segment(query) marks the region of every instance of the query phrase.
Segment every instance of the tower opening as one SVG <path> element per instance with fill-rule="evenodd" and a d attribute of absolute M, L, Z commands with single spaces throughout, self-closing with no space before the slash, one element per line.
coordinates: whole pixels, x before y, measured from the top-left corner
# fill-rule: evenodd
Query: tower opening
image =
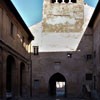
<path fill-rule="evenodd" d="M 58 0 L 59 3 L 62 3 L 62 0 Z"/>

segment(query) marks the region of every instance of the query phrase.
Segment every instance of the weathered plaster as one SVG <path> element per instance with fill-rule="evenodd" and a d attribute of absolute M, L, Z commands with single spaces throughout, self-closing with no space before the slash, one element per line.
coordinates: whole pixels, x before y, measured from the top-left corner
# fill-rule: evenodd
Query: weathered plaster
<path fill-rule="evenodd" d="M 78 32 L 82 30 L 83 29 L 82 27 L 84 23 L 84 6 L 83 2 L 81 3 L 51 3 L 47 1 L 44 1 L 43 16 L 43 22 L 42 24 L 43 28 L 43 32 Z M 79 26 L 81 27 L 78 27 Z"/>

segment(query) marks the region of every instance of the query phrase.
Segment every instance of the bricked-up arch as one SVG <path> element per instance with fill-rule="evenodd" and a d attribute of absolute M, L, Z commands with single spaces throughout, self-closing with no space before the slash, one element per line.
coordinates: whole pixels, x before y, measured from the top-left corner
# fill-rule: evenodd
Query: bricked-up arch
<path fill-rule="evenodd" d="M 7 94 L 13 95 L 11 94 L 15 91 L 13 91 L 14 87 L 13 89 L 14 85 L 14 73 L 15 75 L 14 71 L 16 64 L 15 65 L 15 60 L 10 54 L 7 58 L 6 63 L 6 90 Z"/>
<path fill-rule="evenodd" d="M 26 78 L 25 71 L 25 65 L 22 61 L 20 64 L 20 96 L 24 96 L 24 92 L 25 88 L 26 79 L 25 76 Z"/>
<path fill-rule="evenodd" d="M 78 1 L 76 0 L 71 0 L 72 3 L 76 3 Z"/>
<path fill-rule="evenodd" d="M 51 0 L 51 3 L 55 3 L 57 1 L 55 0 Z"/>
<path fill-rule="evenodd" d="M 60 73 L 56 73 L 50 77 L 49 82 L 49 94 L 52 96 L 56 96 L 56 82 L 65 82 L 65 91 L 64 96 L 66 96 L 66 81 L 65 77 L 61 74 Z"/>

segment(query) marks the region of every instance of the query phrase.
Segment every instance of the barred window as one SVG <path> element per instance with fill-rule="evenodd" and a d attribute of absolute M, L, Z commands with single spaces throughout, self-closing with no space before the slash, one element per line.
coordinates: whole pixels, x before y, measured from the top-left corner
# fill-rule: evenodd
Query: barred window
<path fill-rule="evenodd" d="M 38 55 L 39 50 L 38 52 L 38 46 L 33 46 L 34 51 L 34 55 Z"/>

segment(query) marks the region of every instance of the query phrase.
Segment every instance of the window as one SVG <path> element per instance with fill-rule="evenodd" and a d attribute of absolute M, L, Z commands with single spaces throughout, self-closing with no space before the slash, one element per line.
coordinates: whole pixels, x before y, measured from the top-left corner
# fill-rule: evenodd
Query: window
<path fill-rule="evenodd" d="M 67 53 L 67 57 L 69 58 L 72 58 L 72 53 Z"/>
<path fill-rule="evenodd" d="M 51 3 L 55 3 L 57 1 L 55 0 L 51 0 Z"/>
<path fill-rule="evenodd" d="M 86 80 L 92 80 L 93 74 L 91 73 L 87 73 L 86 76 Z"/>
<path fill-rule="evenodd" d="M 76 3 L 76 0 L 71 0 L 72 3 Z"/>
<path fill-rule="evenodd" d="M 58 0 L 59 3 L 62 3 L 62 0 Z"/>
<path fill-rule="evenodd" d="M 54 2 L 63 3 L 61 2 L 70 3 L 68 2 L 76 3 L 78 1 L 76 0 L 51 0 L 51 3 L 56 3 Z"/>
<path fill-rule="evenodd" d="M 25 39 L 23 35 L 22 40 L 22 45 L 24 46 Z"/>
<path fill-rule="evenodd" d="M 12 22 L 11 21 L 10 32 L 11 36 L 13 36 L 13 28 L 14 26 Z"/>
<path fill-rule="evenodd" d="M 34 55 L 38 55 L 38 46 L 33 46 L 34 50 Z"/>
<path fill-rule="evenodd" d="M 87 54 L 86 57 L 87 60 L 91 60 L 92 59 L 92 55 L 91 54 Z"/>
<path fill-rule="evenodd" d="M 39 89 L 40 85 L 40 81 L 38 80 L 34 80 L 34 87 L 35 89 Z"/>

